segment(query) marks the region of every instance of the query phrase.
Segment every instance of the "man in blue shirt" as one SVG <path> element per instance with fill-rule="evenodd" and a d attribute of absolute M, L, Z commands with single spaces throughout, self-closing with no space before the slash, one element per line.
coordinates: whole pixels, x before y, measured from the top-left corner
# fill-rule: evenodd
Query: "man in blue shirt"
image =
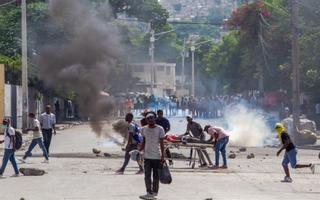
<path fill-rule="evenodd" d="M 157 109 L 157 113 L 156 124 L 160 126 L 164 129 L 165 133 L 168 133 L 170 130 L 170 123 L 168 119 L 162 116 L 164 115 L 163 110 L 159 109 L 158 111 Z M 170 151 L 168 147 L 165 151 L 167 158 L 168 156 L 169 161 L 169 165 L 173 165 L 172 156 Z"/>
<path fill-rule="evenodd" d="M 156 124 L 161 126 L 164 129 L 165 133 L 169 132 L 170 130 L 170 123 L 168 119 L 162 116 L 165 114 L 163 114 L 163 110 L 158 110 L 157 113 Z"/>

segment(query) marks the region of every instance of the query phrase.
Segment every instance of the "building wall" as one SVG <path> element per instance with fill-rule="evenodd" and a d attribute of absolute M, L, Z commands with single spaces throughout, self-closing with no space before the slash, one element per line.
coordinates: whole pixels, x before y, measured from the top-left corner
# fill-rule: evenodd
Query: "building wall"
<path fill-rule="evenodd" d="M 168 91 L 170 91 L 170 93 L 174 93 L 176 89 L 176 74 L 175 72 L 176 64 L 172 63 L 156 63 L 154 64 L 155 74 L 155 86 L 154 90 L 155 94 L 161 96 L 167 92 Z M 144 88 L 144 92 L 150 92 L 151 88 L 151 67 L 150 63 L 136 63 L 131 65 L 132 67 L 132 75 L 140 80 L 139 87 L 140 85 L 139 89 Z"/>
<path fill-rule="evenodd" d="M 4 103 L 4 85 L 5 81 L 4 70 L 4 65 L 2 64 L 0 64 L 0 119 L 3 119 L 5 114 Z"/>

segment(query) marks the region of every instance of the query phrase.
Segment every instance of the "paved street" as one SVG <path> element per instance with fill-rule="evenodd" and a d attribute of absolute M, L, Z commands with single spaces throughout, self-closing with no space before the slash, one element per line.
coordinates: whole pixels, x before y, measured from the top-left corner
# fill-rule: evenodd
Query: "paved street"
<path fill-rule="evenodd" d="M 123 200 L 138 199 L 138 196 L 145 193 L 143 175 L 134 175 L 137 169 L 135 162 L 130 162 L 128 170 L 122 175 L 114 175 L 114 171 L 121 166 L 123 159 L 118 155 L 123 154 L 118 146 L 110 144 L 104 138 L 97 138 L 87 125 L 81 125 L 61 132 L 53 138 L 52 149 L 52 157 L 49 164 L 41 164 L 43 158 L 37 157 L 30 158 L 27 164 L 19 165 L 21 167 L 35 167 L 46 170 L 47 174 L 40 177 L 25 177 L 13 178 L 9 177 L 13 172 L 10 164 L 5 173 L 6 178 L 0 180 L 1 200 L 14 200 L 23 197 L 27 200 L 37 200 L 50 199 L 54 200 L 73 199 L 98 200 L 102 199 Z M 317 174 L 311 174 L 309 169 L 292 171 L 294 182 L 290 184 L 279 182 L 283 178 L 283 174 L 280 163 L 282 159 L 275 157 L 276 149 L 266 148 L 248 148 L 247 152 L 239 153 L 236 159 L 229 160 L 229 170 L 190 169 L 186 161 L 176 161 L 172 169 L 173 181 L 172 185 L 161 185 L 159 199 L 170 200 L 190 199 L 203 200 L 209 198 L 220 200 L 241 199 L 300 199 L 319 199 L 320 193 L 319 168 Z M 308 163 L 314 161 L 320 163 L 317 157 L 317 151 L 307 150 L 300 150 L 299 155 L 300 160 Z M 92 148 L 96 147 L 115 156 L 111 158 L 97 157 L 92 154 Z M 245 157 L 251 152 L 256 154 L 254 159 L 249 160 Z M 12 187 L 18 188 L 14 192 L 6 193 L 7 190 L 13 191 Z M 178 153 L 188 153 L 182 150 L 173 150 Z M 237 151 L 237 147 L 233 147 L 228 150 Z M 35 154 L 40 152 L 37 148 Z"/>

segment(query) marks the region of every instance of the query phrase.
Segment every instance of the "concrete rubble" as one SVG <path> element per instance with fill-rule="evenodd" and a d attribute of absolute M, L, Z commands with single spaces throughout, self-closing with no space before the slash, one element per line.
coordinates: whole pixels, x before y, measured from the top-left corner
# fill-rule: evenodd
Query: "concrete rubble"
<path fill-rule="evenodd" d="M 228 157 L 231 159 L 235 159 L 236 158 L 236 154 L 235 153 L 231 153 L 231 155 L 230 153 Z"/>
<path fill-rule="evenodd" d="M 251 154 L 247 155 L 247 159 L 251 159 L 256 157 L 255 156 L 252 152 Z"/>
<path fill-rule="evenodd" d="M 101 152 L 102 151 L 95 148 L 93 148 L 92 151 L 94 154 L 100 154 Z"/>
<path fill-rule="evenodd" d="M 306 118 L 305 116 L 301 116 L 300 119 L 300 129 L 298 132 L 298 136 L 295 137 L 295 143 L 298 145 L 302 145 L 315 144 L 317 140 L 317 134 L 316 136 L 317 131 L 316 130 L 316 126 L 315 122 Z M 291 117 L 287 117 L 289 118 L 285 118 L 282 122 L 288 130 L 289 134 L 293 132 L 293 118 Z"/>
<path fill-rule="evenodd" d="M 112 155 L 108 153 L 107 153 L 102 154 L 106 157 L 111 157 Z"/>
<path fill-rule="evenodd" d="M 45 174 L 46 172 L 43 170 L 35 168 L 21 168 L 19 169 L 20 173 L 21 173 L 25 176 L 41 176 Z"/>

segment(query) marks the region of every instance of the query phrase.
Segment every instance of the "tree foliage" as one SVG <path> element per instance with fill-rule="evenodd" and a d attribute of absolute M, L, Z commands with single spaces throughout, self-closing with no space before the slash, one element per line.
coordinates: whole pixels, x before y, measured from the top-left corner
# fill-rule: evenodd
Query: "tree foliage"
<path fill-rule="evenodd" d="M 157 0 L 147 0 L 149 1 L 141 0 L 109 0 L 109 2 L 113 10 L 114 15 L 117 16 L 118 13 L 124 13 L 128 15 L 130 17 L 134 17 L 141 21 L 151 23 L 152 28 L 156 29 L 160 28 L 166 24 L 169 17 L 169 13 L 161 6 Z"/>

